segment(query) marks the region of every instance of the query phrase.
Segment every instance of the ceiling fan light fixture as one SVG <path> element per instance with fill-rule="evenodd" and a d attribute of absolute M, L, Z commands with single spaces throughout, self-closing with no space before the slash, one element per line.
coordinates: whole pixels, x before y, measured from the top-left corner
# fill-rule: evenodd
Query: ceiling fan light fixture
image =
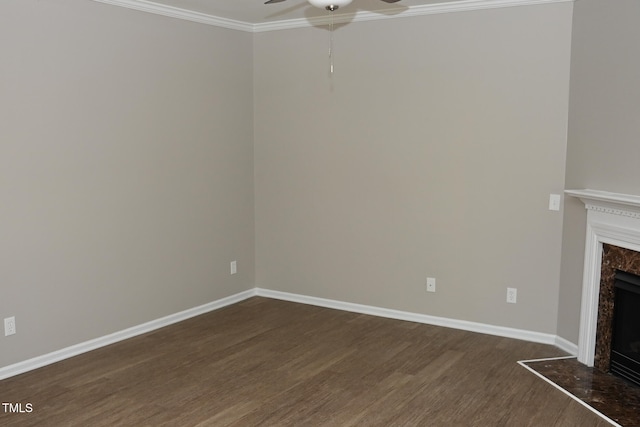
<path fill-rule="evenodd" d="M 314 6 L 319 8 L 328 10 L 333 11 L 341 7 L 346 6 L 352 2 L 352 0 L 308 0 L 309 3 Z"/>

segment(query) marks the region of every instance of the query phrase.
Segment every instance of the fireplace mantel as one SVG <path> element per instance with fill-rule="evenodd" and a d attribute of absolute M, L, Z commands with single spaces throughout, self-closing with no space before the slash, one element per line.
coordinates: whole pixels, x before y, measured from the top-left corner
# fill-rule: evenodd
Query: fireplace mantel
<path fill-rule="evenodd" d="M 640 219 L 640 196 L 587 189 L 582 190 L 565 190 L 565 194 L 579 198 L 585 205 L 587 209 L 592 210 L 603 211 L 609 213 L 632 217 Z"/>
<path fill-rule="evenodd" d="M 584 203 L 587 210 L 587 221 L 581 309 L 580 332 L 578 346 L 578 360 L 588 366 L 594 366 L 597 321 L 603 246 L 604 243 L 640 252 L 640 196 L 585 189 L 583 190 L 565 190 L 565 194 L 578 198 Z"/>

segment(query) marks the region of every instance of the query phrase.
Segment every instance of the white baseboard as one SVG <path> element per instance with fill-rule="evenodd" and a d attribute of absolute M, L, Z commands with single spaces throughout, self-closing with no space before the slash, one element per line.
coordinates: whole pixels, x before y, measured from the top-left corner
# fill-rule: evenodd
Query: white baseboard
<path fill-rule="evenodd" d="M 241 301 L 256 295 L 255 288 L 199 306 L 151 321 L 101 337 L 87 341 L 40 356 L 0 368 L 0 380 L 7 378 L 42 367 L 69 358 L 130 338 L 200 315 Z"/>
<path fill-rule="evenodd" d="M 371 306 L 333 300 L 265 289 L 256 288 L 256 295 L 271 298 L 353 312 L 394 319 L 446 327 L 504 337 L 552 345 L 557 345 L 558 337 L 554 335 L 518 329 L 447 318 L 433 316 Z"/>
<path fill-rule="evenodd" d="M 578 353 L 578 345 L 567 340 L 559 336 L 556 336 L 555 339 L 554 345 L 570 354 L 571 355 L 575 357 Z"/>
<path fill-rule="evenodd" d="M 258 296 L 370 315 L 439 326 L 553 345 L 575 356 L 577 352 L 577 345 L 555 335 L 505 327 L 402 311 L 296 294 L 259 288 L 254 288 L 215 301 L 120 331 L 40 356 L 0 368 L 0 380 L 33 370 L 53 363 L 133 337 L 239 302 L 254 296 Z"/>

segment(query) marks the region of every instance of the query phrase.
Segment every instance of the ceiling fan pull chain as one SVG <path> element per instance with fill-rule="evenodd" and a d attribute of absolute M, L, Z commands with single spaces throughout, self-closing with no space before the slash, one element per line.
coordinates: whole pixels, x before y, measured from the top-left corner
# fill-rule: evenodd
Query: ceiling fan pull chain
<path fill-rule="evenodd" d="M 333 74 L 334 70 L 333 59 L 333 28 L 334 24 L 333 19 L 333 13 L 331 13 L 330 34 L 329 58 L 330 60 L 330 74 Z"/>

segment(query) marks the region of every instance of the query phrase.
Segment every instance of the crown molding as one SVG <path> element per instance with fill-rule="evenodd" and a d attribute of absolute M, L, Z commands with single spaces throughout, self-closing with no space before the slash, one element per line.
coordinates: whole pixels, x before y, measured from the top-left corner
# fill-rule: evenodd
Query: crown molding
<path fill-rule="evenodd" d="M 345 23 L 371 21 L 402 18 L 427 15 L 449 13 L 519 6 L 574 2 L 576 0 L 462 0 L 446 3 L 411 6 L 405 9 L 401 8 L 387 9 L 384 13 L 380 12 L 359 11 L 355 13 L 335 14 L 333 18 L 333 23 Z M 308 19 L 304 18 L 253 24 L 253 32 L 271 31 L 329 25 L 332 21 L 330 16 L 323 16 Z"/>
<path fill-rule="evenodd" d="M 93 1 L 140 11 L 194 22 L 213 26 L 242 31 L 253 32 L 253 25 L 249 23 L 215 16 L 176 7 L 160 4 L 145 0 L 91 0 Z"/>
<path fill-rule="evenodd" d="M 329 25 L 332 17 L 326 16 L 285 20 L 261 23 L 251 23 L 224 18 L 156 3 L 146 0 L 91 0 L 93 1 L 190 21 L 208 25 L 249 32 L 262 32 Z M 461 0 L 446 3 L 412 6 L 405 8 L 394 8 L 378 13 L 366 11 L 359 11 L 355 13 L 335 14 L 333 18 L 333 23 L 344 23 L 370 21 L 411 17 L 435 14 L 450 13 L 509 7 L 561 3 L 572 3 L 577 0 Z"/>

